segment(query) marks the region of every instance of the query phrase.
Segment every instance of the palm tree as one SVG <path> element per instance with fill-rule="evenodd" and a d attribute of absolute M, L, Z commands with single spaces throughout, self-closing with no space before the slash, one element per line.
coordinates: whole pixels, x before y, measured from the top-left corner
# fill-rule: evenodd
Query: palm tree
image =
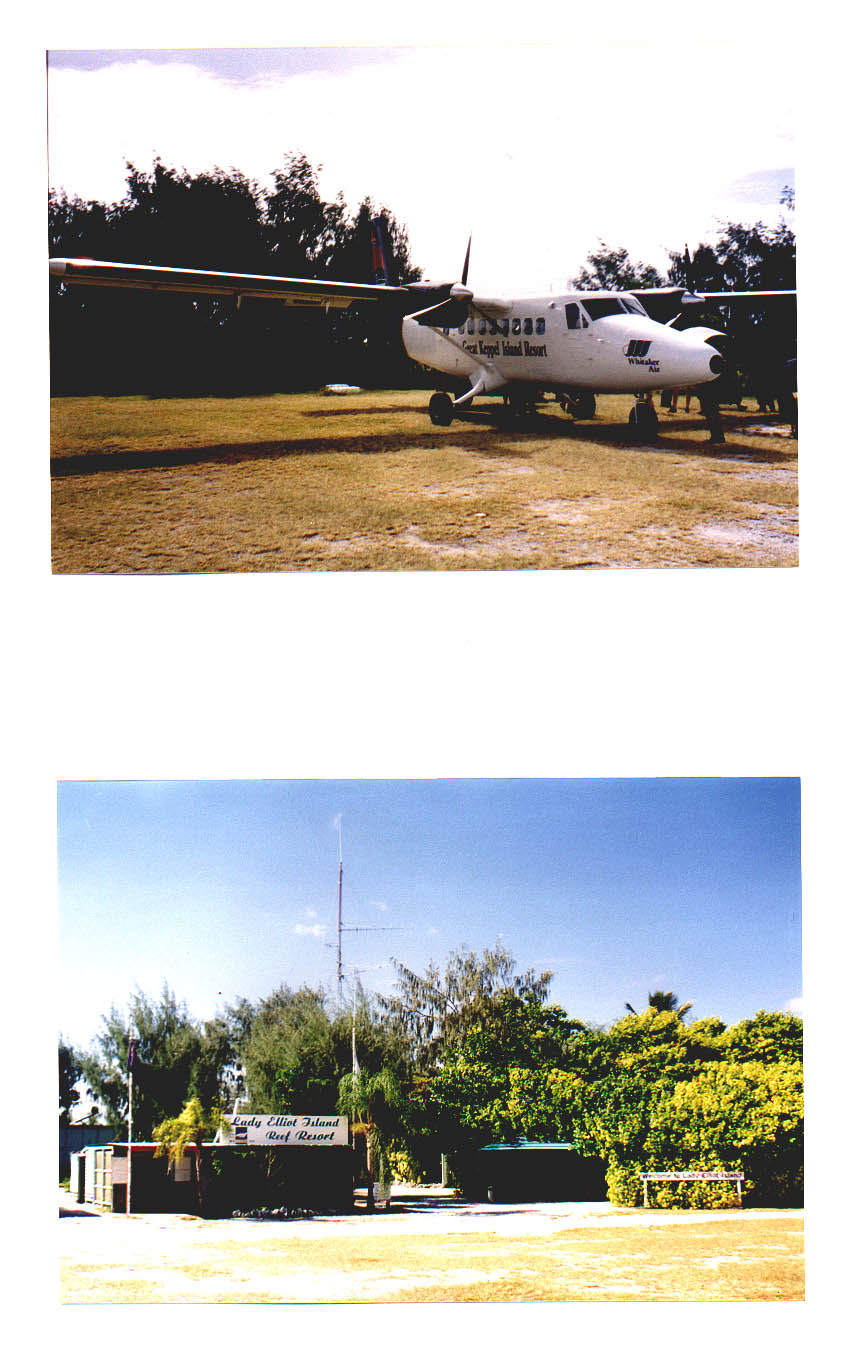
<path fill-rule="evenodd" d="M 374 1211 L 374 1182 L 376 1169 L 381 1185 L 392 1179 L 386 1150 L 389 1142 L 398 1133 L 403 1103 L 403 1094 L 399 1081 L 389 1068 L 384 1067 L 374 1074 L 360 1068 L 344 1077 L 339 1081 L 337 1108 L 340 1113 L 352 1117 L 352 1134 L 364 1136 L 366 1149 L 367 1187 L 367 1211 Z"/>
<path fill-rule="evenodd" d="M 681 1021 L 685 1015 L 693 1005 L 690 1001 L 679 1006 L 677 998 L 673 992 L 658 990 L 652 993 L 648 993 L 648 1006 L 658 1011 L 666 1011 L 675 1012 Z M 627 1002 L 625 1006 L 632 1015 L 638 1015 L 632 1005 Z"/>

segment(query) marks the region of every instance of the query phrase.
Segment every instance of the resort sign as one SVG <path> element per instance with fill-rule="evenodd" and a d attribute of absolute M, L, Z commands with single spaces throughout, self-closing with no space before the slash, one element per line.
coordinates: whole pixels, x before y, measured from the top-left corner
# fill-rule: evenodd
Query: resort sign
<path fill-rule="evenodd" d="M 271 1146 L 325 1146 L 334 1145 L 349 1146 L 348 1118 L 344 1116 L 304 1115 L 260 1115 L 241 1113 L 226 1117 L 231 1127 L 231 1132 L 222 1142 L 238 1145 Z"/>

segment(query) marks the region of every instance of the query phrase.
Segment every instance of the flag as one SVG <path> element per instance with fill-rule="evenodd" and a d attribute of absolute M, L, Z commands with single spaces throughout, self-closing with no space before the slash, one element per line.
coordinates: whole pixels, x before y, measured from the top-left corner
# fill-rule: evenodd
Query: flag
<path fill-rule="evenodd" d="M 131 1074 L 135 1066 L 137 1041 L 136 1039 L 130 1037 L 129 1044 L 127 1062 L 127 1072 Z"/>

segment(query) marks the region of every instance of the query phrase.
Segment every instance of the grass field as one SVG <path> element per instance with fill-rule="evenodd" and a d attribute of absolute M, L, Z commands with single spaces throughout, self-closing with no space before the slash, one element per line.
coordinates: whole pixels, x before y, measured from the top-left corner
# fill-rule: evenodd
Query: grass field
<path fill-rule="evenodd" d="M 53 571 L 60 573 L 166 573 L 329 570 L 534 569 L 625 567 L 794 566 L 798 560 L 797 444 L 785 426 L 771 430 L 771 420 L 751 410 L 722 412 L 727 444 L 713 446 L 699 412 L 661 414 L 661 435 L 652 446 L 633 445 L 628 438 L 629 396 L 600 396 L 596 421 L 574 424 L 553 405 L 508 427 L 494 422 L 500 404 L 478 405 L 449 427 L 432 427 L 426 414 L 427 393 L 402 391 L 331 397 L 317 394 L 225 399 L 66 397 L 52 401 Z"/>
<path fill-rule="evenodd" d="M 66 1252 L 61 1269 L 61 1298 L 63 1303 L 347 1303 L 743 1300 L 800 1300 L 804 1298 L 802 1215 L 784 1211 L 678 1224 L 663 1222 L 561 1230 L 551 1235 L 506 1237 L 496 1233 L 387 1236 L 379 1232 L 317 1233 L 292 1238 L 281 1226 L 188 1220 L 146 1230 L 141 1221 L 122 1218 L 63 1220 Z M 93 1241 L 96 1228 L 103 1234 L 99 1244 Z"/>

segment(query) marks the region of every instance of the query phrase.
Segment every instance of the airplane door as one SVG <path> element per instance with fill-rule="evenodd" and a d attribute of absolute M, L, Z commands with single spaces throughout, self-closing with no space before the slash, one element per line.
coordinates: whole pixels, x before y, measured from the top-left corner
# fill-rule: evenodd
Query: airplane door
<path fill-rule="evenodd" d="M 564 354 L 565 377 L 573 382 L 587 379 L 591 372 L 594 354 L 594 346 L 592 330 L 589 320 L 577 302 L 571 301 L 564 305 L 564 322 L 562 328 L 562 350 Z"/>

